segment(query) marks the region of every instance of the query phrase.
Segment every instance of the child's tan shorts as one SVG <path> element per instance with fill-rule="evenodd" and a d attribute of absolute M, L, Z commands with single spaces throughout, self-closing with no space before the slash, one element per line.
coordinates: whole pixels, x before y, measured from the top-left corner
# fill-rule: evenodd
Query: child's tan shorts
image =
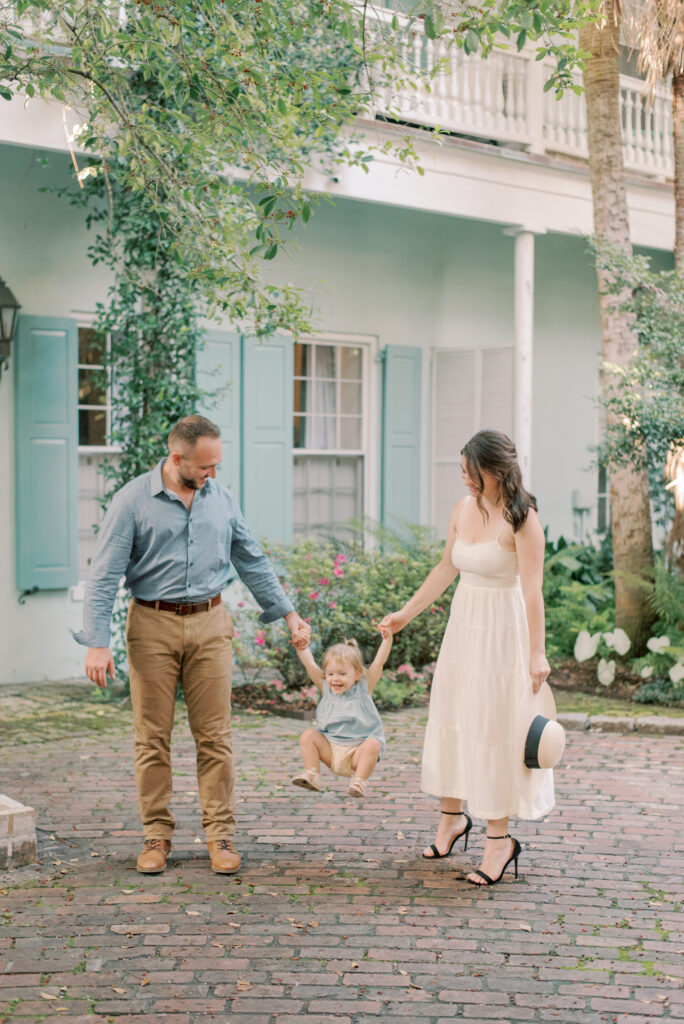
<path fill-rule="evenodd" d="M 331 751 L 331 771 L 335 774 L 345 777 L 351 777 L 354 772 L 351 762 L 354 754 L 359 748 L 360 744 L 350 746 L 338 744 L 329 740 Z"/>

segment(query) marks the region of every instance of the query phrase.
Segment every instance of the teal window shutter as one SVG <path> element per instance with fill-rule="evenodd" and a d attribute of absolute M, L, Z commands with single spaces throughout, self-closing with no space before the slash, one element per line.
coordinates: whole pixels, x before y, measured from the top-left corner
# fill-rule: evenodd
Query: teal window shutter
<path fill-rule="evenodd" d="M 261 342 L 254 338 L 243 338 L 242 383 L 243 460 L 242 465 L 242 507 L 248 526 L 256 539 L 265 538 L 269 541 L 289 543 L 292 539 L 293 411 L 293 341 L 288 338 L 278 336 Z"/>
<path fill-rule="evenodd" d="M 71 319 L 21 316 L 18 322 L 18 333 L 13 348 L 15 375 L 16 493 L 16 577 L 20 591 L 65 589 L 76 583 L 78 578 L 77 544 L 78 454 L 77 380 L 78 338 L 76 321 Z"/>
<path fill-rule="evenodd" d="M 397 528 L 401 519 L 417 524 L 420 519 L 420 481 L 421 391 L 422 349 L 415 347 L 388 345 L 383 351 L 383 389 L 381 521 L 391 527 Z"/>
<path fill-rule="evenodd" d="M 209 395 L 202 402 L 198 411 L 213 421 L 221 429 L 222 463 L 217 473 L 217 480 L 230 489 L 240 502 L 241 495 L 240 383 L 241 337 L 235 333 L 213 331 L 205 333 L 203 347 L 197 352 L 197 385 Z"/>

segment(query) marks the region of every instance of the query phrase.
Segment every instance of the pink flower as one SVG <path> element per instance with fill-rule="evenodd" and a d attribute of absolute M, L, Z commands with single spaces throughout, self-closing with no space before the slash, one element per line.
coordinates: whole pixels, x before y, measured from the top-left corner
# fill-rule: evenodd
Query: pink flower
<path fill-rule="evenodd" d="M 396 671 L 406 676 L 410 679 L 414 679 L 418 678 L 418 674 L 408 662 L 399 666 Z"/>
<path fill-rule="evenodd" d="M 346 561 L 346 557 L 343 553 L 338 553 L 334 560 L 336 566 L 339 563 L 345 563 Z"/>
<path fill-rule="evenodd" d="M 335 608 L 336 607 L 336 603 L 337 602 L 333 601 L 329 603 L 329 607 L 331 610 Z"/>
<path fill-rule="evenodd" d="M 325 586 L 329 585 L 329 581 L 330 582 L 328 577 L 323 577 L 325 578 L 321 578 L 317 581 L 322 585 Z"/>
<path fill-rule="evenodd" d="M 308 595 L 310 600 L 314 600 L 318 598 L 319 594 L 317 591 L 313 591 Z"/>
<path fill-rule="evenodd" d="M 255 642 L 259 647 L 264 647 L 266 642 L 265 637 L 265 631 L 259 631 L 255 636 Z"/>
<path fill-rule="evenodd" d="M 343 570 L 336 566 L 334 570 L 334 575 L 338 578 L 343 578 L 344 574 Z"/>
<path fill-rule="evenodd" d="M 239 608 L 244 607 L 244 602 L 239 602 L 238 605 Z"/>

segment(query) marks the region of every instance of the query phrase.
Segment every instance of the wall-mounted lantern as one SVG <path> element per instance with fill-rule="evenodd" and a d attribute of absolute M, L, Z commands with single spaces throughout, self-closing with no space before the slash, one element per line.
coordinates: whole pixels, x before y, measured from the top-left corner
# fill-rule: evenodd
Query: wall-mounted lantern
<path fill-rule="evenodd" d="M 13 294 L 0 277 L 0 378 L 2 374 L 2 370 L 8 368 L 11 344 L 15 330 L 18 311 L 20 306 Z"/>

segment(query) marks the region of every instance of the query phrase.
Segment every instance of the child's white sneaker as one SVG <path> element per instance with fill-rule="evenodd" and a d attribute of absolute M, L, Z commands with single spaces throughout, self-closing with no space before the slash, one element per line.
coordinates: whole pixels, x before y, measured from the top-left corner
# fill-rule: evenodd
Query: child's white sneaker
<path fill-rule="evenodd" d="M 322 788 L 320 778 L 320 772 L 314 769 L 306 769 L 301 773 L 292 778 L 291 782 L 295 785 L 312 791 L 321 792 Z"/>
<path fill-rule="evenodd" d="M 364 797 L 368 780 L 362 778 L 355 774 L 351 779 L 348 789 L 348 795 L 359 798 Z"/>

